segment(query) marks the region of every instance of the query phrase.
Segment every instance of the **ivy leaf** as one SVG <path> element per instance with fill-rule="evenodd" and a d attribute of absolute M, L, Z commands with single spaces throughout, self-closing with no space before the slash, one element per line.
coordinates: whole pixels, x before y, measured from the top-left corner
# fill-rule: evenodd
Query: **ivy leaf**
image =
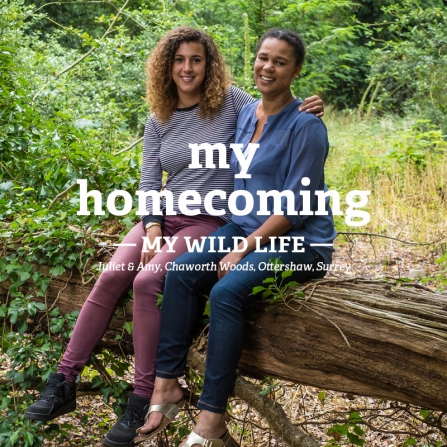
<path fill-rule="evenodd" d="M 10 318 L 10 322 L 11 324 L 15 324 L 17 322 L 18 318 L 18 312 L 14 310 L 9 312 Z"/>
<path fill-rule="evenodd" d="M 18 269 L 17 273 L 19 274 L 21 281 L 25 281 L 31 277 L 31 274 L 29 272 L 23 271 L 19 271 Z"/>
<path fill-rule="evenodd" d="M 23 371 L 19 371 L 14 374 L 14 383 L 22 383 L 24 380 L 24 375 Z"/>
<path fill-rule="evenodd" d="M 10 402 L 11 402 L 12 398 L 9 398 L 4 396 L 2 399 L 2 402 L 0 406 L 0 410 L 5 410 Z"/>
<path fill-rule="evenodd" d="M 270 288 L 268 289 L 263 293 L 262 298 L 264 299 L 270 297 L 273 293 L 271 289 Z"/>
<path fill-rule="evenodd" d="M 9 442 L 10 440 L 10 445 L 14 445 L 17 440 L 19 437 L 20 432 L 19 431 L 15 431 L 11 436 Z"/>
<path fill-rule="evenodd" d="M 0 191 L 7 191 L 11 189 L 14 185 L 13 182 L 9 181 L 4 182 L 0 183 Z"/>
<path fill-rule="evenodd" d="M 128 333 L 130 336 L 132 333 L 132 329 L 133 323 L 134 322 L 128 321 L 124 323 L 123 327 Z"/>
<path fill-rule="evenodd" d="M 203 314 L 206 316 L 210 317 L 210 300 L 208 299 L 206 303 L 205 308 Z"/>
<path fill-rule="evenodd" d="M 420 411 L 420 415 L 425 419 L 423 420 L 427 419 L 430 413 L 429 411 L 425 409 L 421 409 Z"/>
<path fill-rule="evenodd" d="M 260 292 L 265 290 L 265 287 L 261 286 L 258 286 L 254 287 L 252 291 L 252 295 L 255 295 L 259 293 Z"/>
<path fill-rule="evenodd" d="M 30 446 L 34 445 L 33 444 L 34 439 L 34 435 L 30 432 L 26 431 L 28 432 L 25 432 L 24 439 L 26 443 Z"/>
<path fill-rule="evenodd" d="M 21 337 L 28 328 L 28 324 L 26 320 L 23 320 L 18 324 L 17 329 Z"/>
<path fill-rule="evenodd" d="M 62 274 L 65 270 L 63 266 L 59 265 L 57 266 L 55 266 L 50 269 L 50 273 L 54 276 L 58 276 Z"/>
<path fill-rule="evenodd" d="M 356 435 L 352 433 L 347 433 L 346 435 L 350 442 L 355 445 L 362 446 L 364 445 L 365 441 Z"/>
<path fill-rule="evenodd" d="M 56 318 L 52 320 L 50 326 L 50 331 L 55 334 L 56 333 L 60 332 L 64 324 L 64 319 L 62 318 Z"/>
<path fill-rule="evenodd" d="M 92 381 L 92 389 L 96 388 L 97 387 L 102 386 L 104 383 L 99 376 L 100 375 L 97 375 L 93 377 L 91 383 Z"/>
<path fill-rule="evenodd" d="M 354 429 L 354 431 L 357 435 L 362 436 L 365 434 L 365 433 L 361 427 L 359 426 L 355 426 Z"/>
<path fill-rule="evenodd" d="M 363 420 L 358 411 L 355 411 L 350 413 L 348 421 L 351 422 L 363 422 Z"/>
<path fill-rule="evenodd" d="M 41 311 L 44 311 L 46 308 L 45 304 L 41 302 L 36 302 L 35 305 L 36 308 Z"/>

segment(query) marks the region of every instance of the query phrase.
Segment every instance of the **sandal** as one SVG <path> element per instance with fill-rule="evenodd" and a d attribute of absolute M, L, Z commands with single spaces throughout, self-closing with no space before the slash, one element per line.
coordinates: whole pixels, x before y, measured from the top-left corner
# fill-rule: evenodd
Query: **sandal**
<path fill-rule="evenodd" d="M 221 438 L 217 439 L 207 439 L 197 435 L 193 430 L 189 435 L 183 447 L 192 447 L 195 443 L 204 447 L 240 447 L 238 443 L 232 438 L 228 430 Z"/>
<path fill-rule="evenodd" d="M 154 405 L 150 406 L 144 418 L 144 422 L 143 426 L 138 428 L 136 431 L 139 435 L 133 441 L 135 445 L 140 443 L 154 436 L 160 432 L 169 425 L 169 424 L 181 410 L 185 404 L 185 400 L 181 399 L 178 403 L 172 404 Z M 150 432 L 149 433 L 139 434 L 141 429 L 147 423 L 150 413 L 155 411 L 159 412 L 163 414 L 163 418 L 159 426 Z"/>

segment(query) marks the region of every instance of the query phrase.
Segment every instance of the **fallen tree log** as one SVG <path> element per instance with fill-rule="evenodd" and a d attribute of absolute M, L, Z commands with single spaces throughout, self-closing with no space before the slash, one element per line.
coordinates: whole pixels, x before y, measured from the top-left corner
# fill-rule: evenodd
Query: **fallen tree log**
<path fill-rule="evenodd" d="M 286 305 L 281 305 L 266 313 L 262 304 L 256 305 L 252 328 L 246 332 L 245 346 L 239 367 L 246 372 L 278 376 L 285 379 L 323 388 L 406 402 L 432 409 L 447 411 L 447 297 L 410 284 L 382 281 L 359 280 L 340 281 L 325 280 L 307 285 L 305 298 L 291 298 Z"/>
<path fill-rule="evenodd" d="M 433 292 L 421 286 L 393 281 L 375 281 L 359 279 L 323 280 L 310 283 L 296 290 L 304 290 L 306 297 L 300 297 L 290 293 L 284 302 L 265 313 L 266 303 L 257 303 L 247 324 L 244 349 L 239 366 L 241 371 L 256 377 L 269 376 L 328 389 L 406 402 L 432 409 L 447 411 L 447 315 L 447 296 Z M 57 305 L 64 314 L 81 307 L 92 285 L 83 285 L 79 273 L 64 273 L 52 281 L 47 294 L 47 306 Z M 103 340 L 108 345 L 116 344 L 115 336 L 123 333 L 122 327 L 125 320 L 131 318 L 131 303 L 127 303 L 117 314 Z M 0 287 L 0 293 L 5 297 L 7 284 L 3 283 Z M 128 353 L 131 348 L 129 344 L 121 346 Z"/>

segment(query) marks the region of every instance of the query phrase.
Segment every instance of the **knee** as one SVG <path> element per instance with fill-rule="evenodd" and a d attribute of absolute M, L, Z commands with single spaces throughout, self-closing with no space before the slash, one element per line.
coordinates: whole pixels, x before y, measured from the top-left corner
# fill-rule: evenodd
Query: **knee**
<path fill-rule="evenodd" d="M 201 273 L 201 265 L 197 262 L 197 258 L 187 253 L 178 258 L 170 264 L 166 277 L 166 288 L 170 288 L 185 287 L 193 289 L 197 279 Z"/>
<path fill-rule="evenodd" d="M 133 282 L 134 302 L 139 301 L 143 297 L 142 299 L 146 300 L 152 296 L 156 298 L 157 294 L 162 292 L 164 281 L 164 275 L 161 271 L 157 273 L 153 271 L 141 271 L 135 278 Z"/>
<path fill-rule="evenodd" d="M 105 290 L 113 292 L 123 287 L 126 282 L 128 287 L 132 281 L 127 280 L 126 276 L 124 271 L 103 270 L 95 284 L 95 288 L 100 288 Z"/>
<path fill-rule="evenodd" d="M 211 314 L 218 312 L 230 313 L 235 312 L 243 312 L 243 300 L 239 296 L 236 290 L 234 290 L 226 286 L 222 285 L 221 280 L 212 288 L 210 295 L 210 306 Z"/>

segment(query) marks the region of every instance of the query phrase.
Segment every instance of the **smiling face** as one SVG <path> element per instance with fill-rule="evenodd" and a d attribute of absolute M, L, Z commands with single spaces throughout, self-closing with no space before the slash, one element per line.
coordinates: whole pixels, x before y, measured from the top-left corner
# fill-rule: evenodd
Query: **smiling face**
<path fill-rule="evenodd" d="M 200 97 L 206 73 L 206 56 L 204 46 L 199 42 L 185 42 L 181 43 L 175 54 L 172 69 L 172 78 L 177 87 L 180 105 L 186 106 L 185 101 L 190 105 L 189 103 L 195 103 L 199 102 Z"/>
<path fill-rule="evenodd" d="M 258 51 L 254 67 L 254 79 L 259 91 L 265 96 L 274 97 L 283 94 L 290 94 L 290 86 L 293 80 L 300 72 L 301 66 L 296 66 L 296 61 L 292 46 L 284 40 L 279 40 L 275 38 L 266 38 L 263 42 Z"/>

